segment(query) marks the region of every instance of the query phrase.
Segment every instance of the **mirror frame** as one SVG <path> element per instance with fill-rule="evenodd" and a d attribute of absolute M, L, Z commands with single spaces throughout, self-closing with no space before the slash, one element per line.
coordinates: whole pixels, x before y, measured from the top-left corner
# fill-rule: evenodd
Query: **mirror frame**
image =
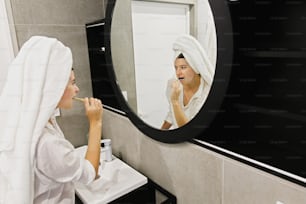
<path fill-rule="evenodd" d="M 111 49 L 111 30 L 113 10 L 116 4 L 116 0 L 108 0 L 105 21 L 105 33 L 104 33 L 106 65 L 110 75 L 110 79 L 119 103 L 122 109 L 134 125 L 144 134 L 155 140 L 166 143 L 178 143 L 190 140 L 203 133 L 209 126 L 217 114 L 225 96 L 230 77 L 233 54 L 233 38 L 231 34 L 232 32 L 232 26 L 230 13 L 226 3 L 222 0 L 208 0 L 211 8 L 215 23 L 217 38 L 217 58 L 214 78 L 212 86 L 206 101 L 202 108 L 200 110 L 198 114 L 185 125 L 179 128 L 171 130 L 162 130 L 154 128 L 145 123 L 129 106 L 121 92 L 119 84 L 116 78 L 116 75 L 113 67 Z"/>

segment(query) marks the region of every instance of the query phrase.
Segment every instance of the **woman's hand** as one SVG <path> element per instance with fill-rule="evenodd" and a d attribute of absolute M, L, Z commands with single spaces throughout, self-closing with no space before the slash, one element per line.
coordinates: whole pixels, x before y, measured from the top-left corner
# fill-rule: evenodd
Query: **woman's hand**
<path fill-rule="evenodd" d="M 183 108 L 181 104 L 179 102 L 179 98 L 180 94 L 182 91 L 182 86 L 179 80 L 175 80 L 172 84 L 171 99 L 172 108 L 173 108 L 174 117 L 179 128 L 180 127 L 184 125 L 188 122 L 188 120 L 183 110 Z"/>
<path fill-rule="evenodd" d="M 86 114 L 88 118 L 89 122 L 102 122 L 103 108 L 101 100 L 94 98 L 89 98 L 88 100 L 87 96 L 84 100 L 84 103 Z"/>
<path fill-rule="evenodd" d="M 178 102 L 179 100 L 179 96 L 182 90 L 181 84 L 180 84 L 179 80 L 175 80 L 174 82 L 173 80 L 171 87 L 172 87 L 171 92 L 171 100 L 172 104 L 174 102 Z"/>

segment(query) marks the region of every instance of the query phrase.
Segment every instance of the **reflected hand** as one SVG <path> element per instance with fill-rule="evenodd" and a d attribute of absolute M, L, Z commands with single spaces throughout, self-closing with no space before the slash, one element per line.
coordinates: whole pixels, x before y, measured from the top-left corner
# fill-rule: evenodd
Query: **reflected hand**
<path fill-rule="evenodd" d="M 179 96 L 182 90 L 181 84 L 180 84 L 179 80 L 176 80 L 172 82 L 172 86 L 170 87 L 172 87 L 171 94 L 171 101 L 174 102 L 178 102 L 179 100 Z"/>

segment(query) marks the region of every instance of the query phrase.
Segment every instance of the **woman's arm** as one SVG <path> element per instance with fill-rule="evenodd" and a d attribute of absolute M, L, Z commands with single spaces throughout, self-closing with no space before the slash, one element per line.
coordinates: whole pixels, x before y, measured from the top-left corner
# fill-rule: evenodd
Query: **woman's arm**
<path fill-rule="evenodd" d="M 87 118 L 88 116 L 89 124 L 89 131 L 88 146 L 85 158 L 87 160 L 92 164 L 95 169 L 96 173 L 96 178 L 98 175 L 98 171 L 100 159 L 100 151 L 101 147 L 100 143 L 102 135 L 102 121 L 103 109 L 101 101 L 97 99 L 91 98 L 90 99 L 86 98 L 85 98 L 84 102 Z"/>
<path fill-rule="evenodd" d="M 179 127 L 180 127 L 188 123 L 188 119 L 185 114 L 183 110 L 183 109 L 178 101 L 173 101 L 171 102 L 172 104 L 173 110 L 176 122 L 178 126 Z"/>
<path fill-rule="evenodd" d="M 166 130 L 168 130 L 172 125 L 172 124 L 166 121 L 165 120 L 161 127 L 161 129 Z"/>

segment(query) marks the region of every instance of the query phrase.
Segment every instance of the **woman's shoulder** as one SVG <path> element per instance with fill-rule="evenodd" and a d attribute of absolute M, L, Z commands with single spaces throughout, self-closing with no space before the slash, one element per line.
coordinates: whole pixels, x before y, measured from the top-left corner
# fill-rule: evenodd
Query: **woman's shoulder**
<path fill-rule="evenodd" d="M 67 140 L 64 137 L 61 132 L 58 131 L 51 126 L 50 125 L 46 125 L 44 128 L 39 140 L 38 143 L 39 146 L 46 146 L 44 147 L 56 145 L 61 145 L 65 146 L 69 148 L 74 148 L 72 144 Z"/>

